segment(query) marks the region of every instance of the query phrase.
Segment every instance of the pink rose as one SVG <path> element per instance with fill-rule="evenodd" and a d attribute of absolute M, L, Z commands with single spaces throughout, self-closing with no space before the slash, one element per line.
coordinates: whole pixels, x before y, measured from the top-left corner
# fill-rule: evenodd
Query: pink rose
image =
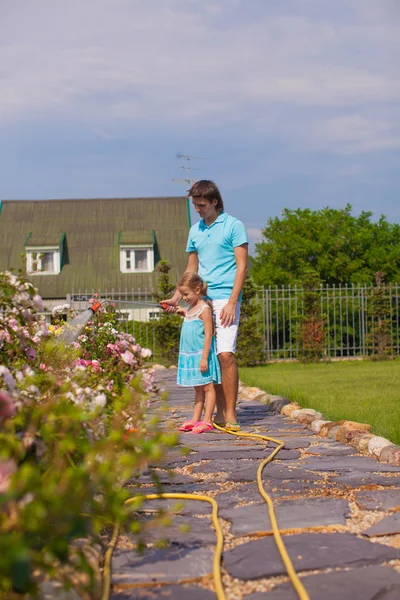
<path fill-rule="evenodd" d="M 6 420 L 14 416 L 16 411 L 14 402 L 11 396 L 4 390 L 0 388 L 0 418 Z"/>
<path fill-rule="evenodd" d="M 134 356 L 129 350 L 126 350 L 125 352 L 121 354 L 121 357 L 124 362 L 129 365 L 133 365 L 135 361 Z"/>
<path fill-rule="evenodd" d="M 29 360 L 35 360 L 37 353 L 35 349 L 33 348 L 29 348 L 29 347 L 25 349 L 25 354 Z"/>
<path fill-rule="evenodd" d="M 8 368 L 3 365 L 0 365 L 0 378 L 2 377 L 8 389 L 12 391 L 15 388 L 16 384 L 15 380 Z"/>
<path fill-rule="evenodd" d="M 36 294 L 37 295 L 33 296 L 32 301 L 35 307 L 38 312 L 43 312 L 44 310 L 44 304 L 42 299 L 40 295 Z"/>
<path fill-rule="evenodd" d="M 3 493 L 7 491 L 9 487 L 12 475 L 16 472 L 17 468 L 16 461 L 9 459 L 4 461 L 0 461 L 0 493 Z"/>

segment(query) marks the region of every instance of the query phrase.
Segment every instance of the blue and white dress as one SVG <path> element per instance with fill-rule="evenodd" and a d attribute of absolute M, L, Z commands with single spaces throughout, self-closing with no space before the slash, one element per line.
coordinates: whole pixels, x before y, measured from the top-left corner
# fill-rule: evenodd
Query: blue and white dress
<path fill-rule="evenodd" d="M 177 383 L 182 386 L 188 387 L 204 385 L 210 383 L 221 383 L 221 376 L 219 363 L 216 352 L 215 343 L 215 337 L 213 336 L 210 350 L 208 358 L 208 370 L 203 373 L 200 370 L 200 361 L 203 353 L 205 336 L 204 324 L 200 316 L 205 309 L 211 310 L 210 305 L 204 304 L 200 309 L 190 316 L 185 316 L 182 326 L 180 340 L 180 347 L 177 374 Z"/>

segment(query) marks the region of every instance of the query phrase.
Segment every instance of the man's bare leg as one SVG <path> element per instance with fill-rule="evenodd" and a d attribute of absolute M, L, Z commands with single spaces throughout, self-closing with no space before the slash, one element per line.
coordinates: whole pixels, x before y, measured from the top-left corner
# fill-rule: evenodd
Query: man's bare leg
<path fill-rule="evenodd" d="M 215 422 L 220 423 L 226 422 L 236 423 L 236 407 L 238 391 L 238 371 L 235 354 L 228 352 L 221 352 L 218 356 L 221 368 L 221 375 L 222 385 L 215 386 L 217 394 L 217 411 L 215 419 Z"/>
<path fill-rule="evenodd" d="M 216 398 L 216 414 L 214 420 L 217 424 L 225 424 L 225 412 L 226 406 L 224 393 L 223 388 L 221 384 L 215 384 Z"/>

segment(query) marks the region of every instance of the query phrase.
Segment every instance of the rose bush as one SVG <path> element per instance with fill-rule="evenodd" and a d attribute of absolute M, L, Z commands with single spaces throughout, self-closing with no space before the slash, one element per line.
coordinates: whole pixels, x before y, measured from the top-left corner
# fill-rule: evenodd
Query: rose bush
<path fill-rule="evenodd" d="M 101 532 L 114 522 L 128 523 L 128 513 L 123 503 L 130 494 L 123 484 L 136 477 L 147 463 L 161 458 L 168 447 L 176 443 L 176 436 L 165 434 L 159 427 L 156 419 L 145 419 L 145 413 L 152 387 L 152 373 L 144 365 L 151 352 L 139 346 L 132 337 L 119 331 L 114 306 L 103 306 L 82 328 L 73 344 L 66 345 L 58 334 L 66 324 L 61 320 L 48 330 L 38 311 L 43 310 L 43 304 L 34 287 L 21 275 L 0 272 L 0 592 L 33 592 L 45 577 L 56 577 L 67 585 L 71 583 L 71 571 L 80 572 L 83 576 L 75 584 L 83 596 L 92 597 L 94 580 L 88 558 L 76 541 L 83 538 L 101 543 Z M 132 521 L 132 527 L 137 531 L 138 524 Z"/>

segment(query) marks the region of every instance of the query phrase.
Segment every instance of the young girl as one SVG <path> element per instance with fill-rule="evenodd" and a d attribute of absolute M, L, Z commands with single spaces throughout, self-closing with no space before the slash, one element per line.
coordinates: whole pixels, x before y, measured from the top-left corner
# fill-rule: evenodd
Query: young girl
<path fill-rule="evenodd" d="M 178 429 L 182 431 L 190 431 L 197 434 L 213 430 L 212 417 L 216 401 L 216 394 L 214 383 L 221 383 L 221 378 L 219 362 L 216 353 L 213 332 L 213 320 L 211 306 L 203 299 L 207 291 L 207 285 L 197 273 L 186 272 L 178 282 L 178 287 L 183 299 L 189 306 L 187 310 L 177 306 L 176 312 L 184 316 L 184 320 L 181 331 L 177 378 L 177 383 L 182 386 L 190 387 L 194 386 L 195 392 L 195 405 L 192 419 L 183 423 Z M 204 419 L 202 421 L 202 414 L 205 405 Z"/>

